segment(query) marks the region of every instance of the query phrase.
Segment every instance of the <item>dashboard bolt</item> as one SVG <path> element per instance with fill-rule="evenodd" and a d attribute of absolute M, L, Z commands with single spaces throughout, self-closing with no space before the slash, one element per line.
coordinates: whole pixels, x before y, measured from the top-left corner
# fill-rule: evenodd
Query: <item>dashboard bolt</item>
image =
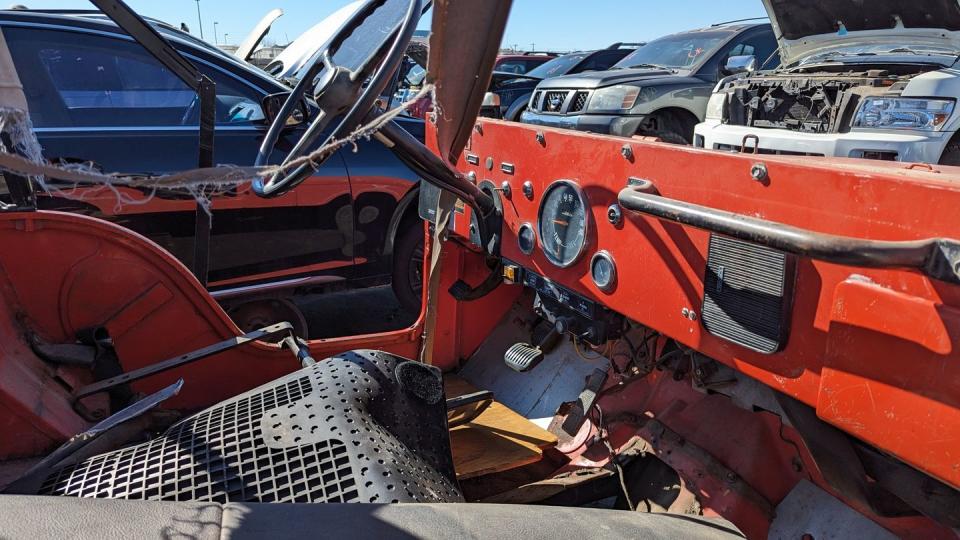
<path fill-rule="evenodd" d="M 474 131 L 478 134 L 483 135 L 483 125 L 478 123 L 474 127 Z"/>
<path fill-rule="evenodd" d="M 634 153 L 632 147 L 628 144 L 624 144 L 621 149 L 621 154 L 625 159 L 629 161 L 633 161 L 634 157 Z"/>
<path fill-rule="evenodd" d="M 769 179 L 769 175 L 768 170 L 765 164 L 761 163 L 757 163 L 752 166 L 751 171 L 751 177 L 755 180 L 760 182 L 764 182 Z"/>
<path fill-rule="evenodd" d="M 512 196 L 512 189 L 511 184 L 507 181 L 503 181 L 500 188 L 505 198 L 510 199 Z"/>
<path fill-rule="evenodd" d="M 475 185 L 477 181 L 477 175 L 475 171 L 470 171 L 467 175 L 468 180 Z"/>
<path fill-rule="evenodd" d="M 492 171 L 494 167 L 494 160 L 492 157 L 488 157 L 486 160 L 485 164 L 488 171 Z"/>
<path fill-rule="evenodd" d="M 546 146 L 546 142 L 545 135 L 543 132 L 538 131 L 536 134 L 536 139 L 538 143 L 542 146 Z"/>
<path fill-rule="evenodd" d="M 612 225 L 617 226 L 621 224 L 623 219 L 622 211 L 619 205 L 613 203 L 608 209 L 607 216 L 609 221 Z"/>
<path fill-rule="evenodd" d="M 530 200 L 533 200 L 534 196 L 534 187 L 532 181 L 528 180 L 522 186 L 522 191 L 525 197 Z"/>

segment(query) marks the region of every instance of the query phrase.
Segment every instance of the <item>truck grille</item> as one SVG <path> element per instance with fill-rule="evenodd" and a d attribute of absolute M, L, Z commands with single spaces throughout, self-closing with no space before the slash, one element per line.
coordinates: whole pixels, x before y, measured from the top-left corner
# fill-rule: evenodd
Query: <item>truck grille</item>
<path fill-rule="evenodd" d="M 712 334 L 761 353 L 771 354 L 782 349 L 786 342 L 789 325 L 795 258 L 786 254 L 766 247 L 721 236 L 713 235 L 710 240 L 704 287 L 702 318 L 704 327 Z"/>
<path fill-rule="evenodd" d="M 563 112 L 563 108 L 569 91 L 549 91 L 545 93 L 542 108 L 543 112 L 559 113 Z"/>
<path fill-rule="evenodd" d="M 588 92 L 582 91 L 576 93 L 567 112 L 579 112 L 585 109 L 588 96 Z"/>

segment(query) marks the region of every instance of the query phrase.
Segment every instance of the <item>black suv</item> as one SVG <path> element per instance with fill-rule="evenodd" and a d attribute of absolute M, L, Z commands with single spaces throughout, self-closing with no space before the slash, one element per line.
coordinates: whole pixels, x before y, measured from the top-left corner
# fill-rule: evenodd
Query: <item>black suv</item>
<path fill-rule="evenodd" d="M 643 44 L 639 43 L 616 43 L 605 49 L 567 54 L 553 59 L 519 77 L 512 73 L 494 72 L 490 90 L 484 102 L 485 106 L 481 112 L 482 116 L 518 121 L 522 113 L 526 108 L 533 91 L 541 81 L 555 77 L 591 71 L 602 71 L 607 70 Z"/>

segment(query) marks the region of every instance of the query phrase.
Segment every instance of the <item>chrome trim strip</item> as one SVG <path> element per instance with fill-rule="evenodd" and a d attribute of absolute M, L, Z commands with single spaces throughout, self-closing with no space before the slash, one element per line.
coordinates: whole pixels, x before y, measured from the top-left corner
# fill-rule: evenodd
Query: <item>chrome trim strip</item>
<path fill-rule="evenodd" d="M 214 300 L 221 301 L 254 294 L 263 293 L 311 285 L 322 285 L 345 281 L 345 278 L 337 276 L 311 276 L 273 282 L 243 286 L 215 291 L 210 292 L 210 295 Z"/>

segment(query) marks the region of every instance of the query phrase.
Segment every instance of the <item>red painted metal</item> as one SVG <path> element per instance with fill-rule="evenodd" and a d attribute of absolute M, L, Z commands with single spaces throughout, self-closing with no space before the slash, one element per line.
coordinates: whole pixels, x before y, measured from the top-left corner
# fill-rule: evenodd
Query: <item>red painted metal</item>
<path fill-rule="evenodd" d="M 663 196 L 833 234 L 872 239 L 907 240 L 931 237 L 960 237 L 956 208 L 960 206 L 960 172 L 954 169 L 916 170 L 899 164 L 723 154 L 654 143 L 487 121 L 473 135 L 469 152 L 495 164 L 492 170 L 462 161 L 458 167 L 497 184 L 507 180 L 512 186 L 513 198 L 505 204 L 506 230 L 502 254 L 639 322 L 817 408 L 820 417 L 954 487 L 960 486 L 960 355 L 958 351 L 960 288 L 909 271 L 854 268 L 803 259 L 799 264 L 789 341 L 783 351 L 769 356 L 753 352 L 708 334 L 699 323 L 681 315 L 683 309 L 698 311 L 701 307 L 708 232 L 625 212 L 626 220 L 619 228 L 607 223 L 607 210 L 631 176 L 651 180 Z M 564 177 L 580 183 L 590 201 L 594 220 L 590 241 L 592 250 L 607 249 L 620 267 L 619 287 L 609 295 L 596 289 L 588 276 L 588 257 L 566 270 L 552 266 L 538 249 L 531 258 L 519 251 L 514 234 L 523 222 L 536 223 L 539 198 L 550 182 Z M 770 181 L 762 183 L 751 178 L 750 169 L 757 161 L 767 164 Z M 522 182 L 532 181 L 535 195 L 530 201 L 521 194 Z M 515 175 L 500 173 L 500 163 L 514 164 Z M 856 282 L 871 282 L 872 286 L 854 287 L 847 285 L 853 275 Z M 633 159 L 623 157 L 622 146 L 632 147 Z M 538 142 L 536 132 L 544 133 L 545 144 Z"/>
<path fill-rule="evenodd" d="M 32 335 L 51 343 L 71 343 L 80 329 L 104 325 L 108 330 L 126 372 L 241 334 L 239 330 L 181 263 L 150 241 L 116 225 L 79 215 L 51 212 L 0 214 L 0 297 L 5 311 L 0 312 L 0 375 L 0 406 L 12 412 L 3 419 L 10 429 L 0 441 L 0 459 L 36 454 L 80 431 L 84 423 L 70 408 L 67 389 L 59 381 L 89 382 L 90 374 L 79 369 L 64 377 L 42 362 L 28 349 Z M 141 382 L 135 389 L 145 392 L 155 391 L 182 376 L 186 384 L 181 394 L 167 403 L 172 407 L 191 411 L 208 406 L 298 369 L 290 353 L 259 343 L 229 351 L 216 357 Z M 376 335 L 310 341 L 311 354 L 320 359 L 348 350 L 367 348 L 382 349 L 413 358 L 417 353 L 421 328 L 420 321 L 410 328 Z"/>

